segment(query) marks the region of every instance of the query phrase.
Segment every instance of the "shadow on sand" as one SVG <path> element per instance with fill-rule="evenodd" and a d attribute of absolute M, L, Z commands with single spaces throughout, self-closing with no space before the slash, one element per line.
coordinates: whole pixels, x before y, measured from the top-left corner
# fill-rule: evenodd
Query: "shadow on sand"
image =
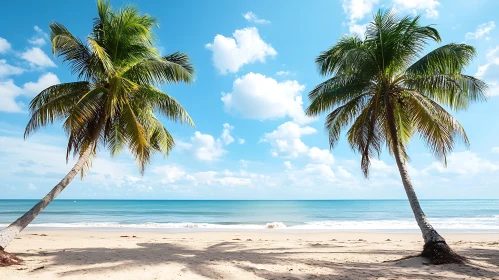
<path fill-rule="evenodd" d="M 105 248 L 68 249 L 61 251 L 17 254 L 24 258 L 42 255 L 52 257 L 52 266 L 70 266 L 78 268 L 63 272 L 59 276 L 74 276 L 83 272 L 100 274 L 127 268 L 152 266 L 161 264 L 176 263 L 186 268 L 184 270 L 209 279 L 220 279 L 228 277 L 221 271 L 217 271 L 215 264 L 225 262 L 236 268 L 244 270 L 264 279 L 357 279 L 361 274 L 363 279 L 373 279 L 385 277 L 389 279 L 407 278 L 428 279 L 444 279 L 438 276 L 438 271 L 451 271 L 456 277 L 446 279 L 480 278 L 491 279 L 498 277 L 497 272 L 473 264 L 433 266 L 423 265 L 421 261 L 402 261 L 383 263 L 350 262 L 346 264 L 333 261 L 344 253 L 353 254 L 386 254 L 404 256 L 409 252 L 395 250 L 328 252 L 319 252 L 332 258 L 321 258 L 315 259 L 303 257 L 303 254 L 316 252 L 295 251 L 285 248 L 272 249 L 266 248 L 247 248 L 244 242 L 223 242 L 201 249 L 193 249 L 178 243 L 137 243 L 138 248 L 109 249 Z M 499 250 L 485 249 L 470 249 L 459 252 L 474 259 L 483 261 L 495 266 L 499 266 Z M 304 265 L 328 269 L 332 273 L 326 276 L 315 273 L 302 273 L 296 268 Z M 287 272 L 280 272 L 257 268 L 263 264 L 267 264 L 285 267 Z M 96 264 L 103 265 L 93 268 L 88 266 Z M 326 245 L 323 249 L 330 249 Z M 350 275 L 357 275 L 356 278 Z M 318 247 L 313 245 L 309 247 Z"/>

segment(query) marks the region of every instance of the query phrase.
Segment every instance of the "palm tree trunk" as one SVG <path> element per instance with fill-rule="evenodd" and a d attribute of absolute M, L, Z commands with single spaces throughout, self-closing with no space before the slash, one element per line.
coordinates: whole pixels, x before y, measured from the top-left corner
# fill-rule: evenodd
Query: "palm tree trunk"
<path fill-rule="evenodd" d="M 6 228 L 0 232 L 0 251 L 4 250 L 7 245 L 28 225 L 45 209 L 47 205 L 51 202 L 57 197 L 82 169 L 84 164 L 89 158 L 91 154 L 93 149 L 93 145 L 90 145 L 80 157 L 74 166 L 71 170 L 49 193 L 27 212 Z"/>
<path fill-rule="evenodd" d="M 415 218 L 422 233 L 424 241 L 425 242 L 421 256 L 429 259 L 431 263 L 435 264 L 456 263 L 463 263 L 466 259 L 453 251 L 447 244 L 445 240 L 433 227 L 429 222 L 421 207 L 417 197 L 404 161 L 401 155 L 401 144 L 399 139 L 395 122 L 395 116 L 393 110 L 389 101 L 387 103 L 387 110 L 389 115 L 387 119 L 393 146 L 392 149 L 399 171 L 405 191 Z"/>
<path fill-rule="evenodd" d="M 398 150 L 395 155 L 396 162 L 398 167 L 405 191 L 407 196 L 415 218 L 422 233 L 425 243 L 432 242 L 445 242 L 445 240 L 433 227 L 429 222 L 426 216 L 421 207 L 411 182 L 406 166 L 401 157 Z"/>

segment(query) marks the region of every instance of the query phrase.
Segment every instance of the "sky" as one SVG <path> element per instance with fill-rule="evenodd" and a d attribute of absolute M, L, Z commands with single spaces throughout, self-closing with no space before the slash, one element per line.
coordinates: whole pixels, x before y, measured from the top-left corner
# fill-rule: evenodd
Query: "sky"
<path fill-rule="evenodd" d="M 196 69 L 196 81 L 191 85 L 164 85 L 159 88 L 173 96 L 186 108 L 197 126 L 191 127 L 161 119 L 176 141 L 176 146 L 169 156 L 156 155 L 142 177 L 128 151 L 112 159 L 106 150 L 100 149 L 90 172 L 82 181 L 78 176 L 59 197 L 69 199 L 380 199 L 405 199 L 405 194 L 394 161 L 386 151 L 372 162 L 370 178 L 365 180 L 360 169 L 360 156 L 351 150 L 343 135 L 337 146 L 331 151 L 323 128 L 324 116 L 309 118 L 303 113 L 308 104 L 308 91 L 327 78 L 320 76 L 314 63 L 315 57 L 334 44 L 342 36 L 361 33 L 378 9 L 393 9 L 402 15 L 422 15 L 422 24 L 433 24 L 440 32 L 444 44 L 453 42 L 474 45 L 478 54 L 465 72 L 481 78 L 490 85 L 488 102 L 473 104 L 467 111 L 453 113 L 467 131 L 472 146 L 457 145 L 449 156 L 446 168 L 432 156 L 420 140 L 414 136 L 409 145 L 410 162 L 408 168 L 418 195 L 424 199 L 499 198 L 499 101 L 499 2 L 492 0 L 435 0 L 241 1 L 148 1 L 132 0 L 141 11 L 158 18 L 159 28 L 155 29 L 158 49 L 164 54 L 180 51 L 189 54 Z M 0 5 L 5 12 L 0 19 L 0 25 L 4 27 L 0 35 L 0 179 L 0 198 L 42 198 L 71 168 L 75 159 L 65 160 L 66 136 L 57 122 L 26 139 L 22 137 L 29 116 L 28 106 L 31 99 L 43 89 L 54 84 L 76 80 L 62 60 L 52 56 L 47 26 L 54 21 L 62 23 L 76 36 L 84 40 L 91 30 L 93 18 L 97 16 L 95 0 L 77 1 L 48 0 L 43 1 L 5 1 Z M 112 0 L 113 7 L 120 7 L 125 1 Z M 428 50 L 440 45 L 432 42 Z"/>

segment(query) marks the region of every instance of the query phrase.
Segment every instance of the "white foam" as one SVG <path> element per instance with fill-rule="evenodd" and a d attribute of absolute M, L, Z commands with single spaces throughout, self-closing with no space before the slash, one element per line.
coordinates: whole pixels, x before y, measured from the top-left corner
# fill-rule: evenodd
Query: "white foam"
<path fill-rule="evenodd" d="M 351 230 L 419 230 L 415 221 L 411 219 L 406 220 L 382 220 L 360 221 L 312 221 L 297 225 L 287 225 L 281 222 L 272 222 L 264 224 L 226 224 L 204 223 L 192 223 L 188 222 L 176 223 L 157 223 L 151 222 L 131 224 L 122 224 L 114 222 L 92 222 L 70 223 L 33 223 L 28 226 L 30 228 L 121 228 L 154 229 L 229 229 L 256 230 L 261 229 L 278 230 L 338 230 L 342 231 Z M 499 232 L 499 216 L 494 216 L 475 218 L 440 218 L 430 219 L 430 221 L 437 229 L 443 230 L 475 231 L 479 230 Z M 7 224 L 0 224 L 0 229 L 9 225 Z"/>
<path fill-rule="evenodd" d="M 276 228 L 282 229 L 287 228 L 287 227 L 284 223 L 280 222 L 274 222 L 270 223 L 267 223 L 265 226 L 265 228 L 272 229 L 278 229 Z"/>

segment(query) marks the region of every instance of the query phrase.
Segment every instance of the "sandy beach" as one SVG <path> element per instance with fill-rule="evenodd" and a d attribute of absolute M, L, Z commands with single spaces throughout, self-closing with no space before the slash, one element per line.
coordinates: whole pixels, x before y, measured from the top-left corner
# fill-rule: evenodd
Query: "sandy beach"
<path fill-rule="evenodd" d="M 418 234 L 383 233 L 292 233 L 280 231 L 252 232 L 185 232 L 181 233 L 153 232 L 54 231 L 27 230 L 8 247 L 8 251 L 16 254 L 25 260 L 23 265 L 0 268 L 1 279 L 280 279 L 499 279 L 499 236 L 495 234 L 446 234 L 448 244 L 471 260 L 468 265 L 447 265 L 439 266 L 425 265 L 421 259 L 396 260 L 419 252 L 423 242 Z"/>

